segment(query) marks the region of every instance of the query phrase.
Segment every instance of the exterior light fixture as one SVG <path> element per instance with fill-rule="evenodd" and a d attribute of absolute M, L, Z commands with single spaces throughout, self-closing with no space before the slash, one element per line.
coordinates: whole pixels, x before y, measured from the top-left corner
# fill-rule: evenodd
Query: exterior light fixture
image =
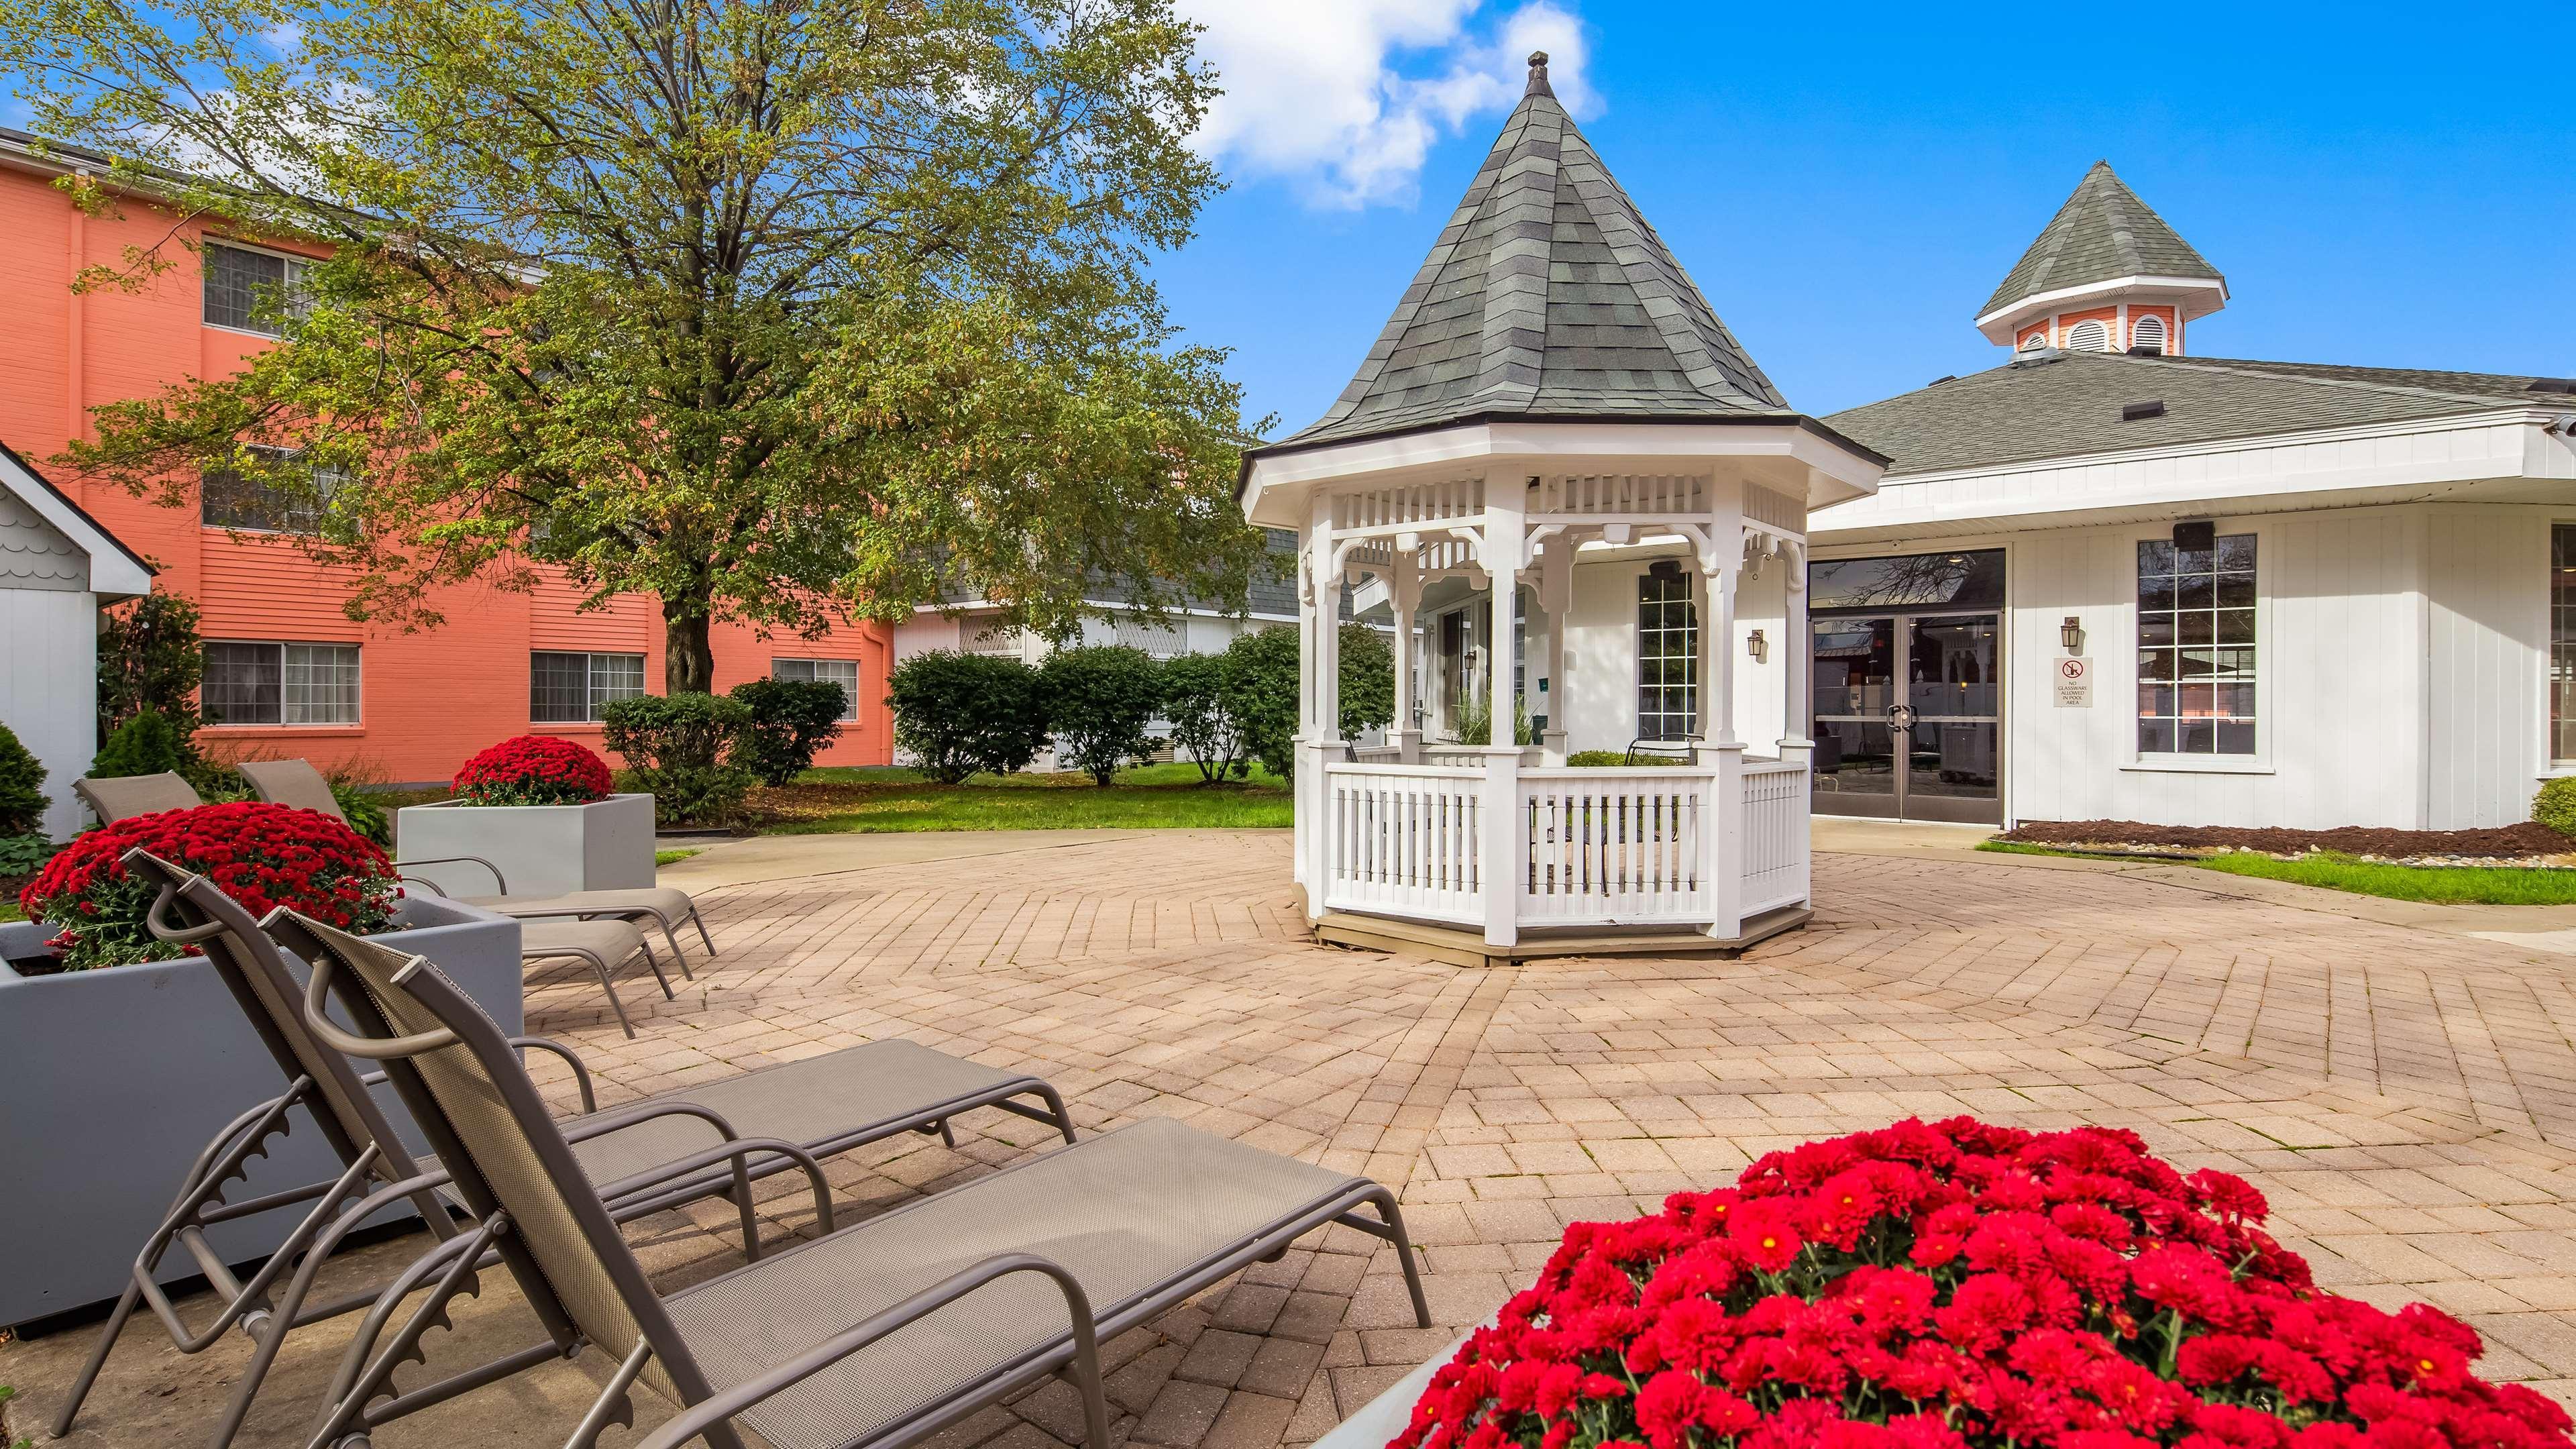
<path fill-rule="evenodd" d="M 2080 616 L 2064 616 L 2061 626 L 2061 642 L 2069 654 L 2080 653 L 2083 641 L 2083 629 Z"/>
<path fill-rule="evenodd" d="M 1763 629 L 1757 627 L 1750 631 L 1747 641 L 1749 654 L 1756 663 L 1766 662 L 1768 645 Z"/>

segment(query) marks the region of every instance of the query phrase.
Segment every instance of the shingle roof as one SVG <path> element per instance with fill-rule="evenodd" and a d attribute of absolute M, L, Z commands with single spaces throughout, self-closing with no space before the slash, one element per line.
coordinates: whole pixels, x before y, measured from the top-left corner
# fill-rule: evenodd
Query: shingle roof
<path fill-rule="evenodd" d="M 2108 161 L 2097 161 L 1977 314 L 1984 318 L 2036 294 L 2138 275 L 2224 280 L 2223 276 L 2113 173 Z"/>
<path fill-rule="evenodd" d="M 1574 125 L 1548 85 L 1545 53 L 1533 55 L 1528 89 L 1356 376 L 1324 418 L 1273 447 L 1343 441 L 1488 416 L 1671 418 L 1787 416 L 1788 404 L 1728 330 Z"/>
<path fill-rule="evenodd" d="M 1827 425 L 1894 458 L 1890 477 L 2043 459 L 2495 410 L 2512 406 L 2563 406 L 2565 395 L 2531 391 L 2534 377 L 2315 364 L 2071 352 L 2042 363 L 2024 359 L 1830 416 Z M 2125 405 L 2152 400 L 2165 403 L 2163 415 L 2123 422 Z"/>

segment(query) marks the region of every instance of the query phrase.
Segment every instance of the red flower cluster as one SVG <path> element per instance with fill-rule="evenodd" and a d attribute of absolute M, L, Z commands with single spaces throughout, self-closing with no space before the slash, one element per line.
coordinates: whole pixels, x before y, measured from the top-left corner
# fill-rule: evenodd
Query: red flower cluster
<path fill-rule="evenodd" d="M 1573 1225 L 1539 1277 L 1439 1370 L 1392 1449 L 1964 1449 L 2014 1445 L 2088 1449 L 2565 1449 L 2571 1420 L 2555 1403 L 2520 1385 L 2495 1386 L 2469 1371 L 2482 1346 L 2468 1327 L 2422 1303 L 2395 1314 L 2314 1289 L 2306 1263 L 2261 1231 L 2265 1200 L 2241 1179 L 2207 1169 L 2184 1177 L 2127 1131 L 2090 1128 L 2040 1135 L 1961 1118 L 1930 1126 L 1918 1120 L 1770 1155 L 1750 1166 L 1733 1189 L 1674 1195 L 1654 1218 Z"/>
<path fill-rule="evenodd" d="M 401 895 L 394 866 L 380 848 L 321 812 L 267 803 L 238 801 L 135 816 L 81 835 L 57 854 L 19 896 L 28 919 L 50 922 L 61 929 L 49 943 L 60 952 L 65 971 L 131 964 L 196 953 L 156 940 L 145 922 L 155 891 L 123 866 L 121 856 L 136 847 L 206 876 L 257 918 L 282 903 L 335 926 L 363 933 L 385 928 Z"/>
<path fill-rule="evenodd" d="M 469 759 L 454 777 L 453 788 L 464 799 L 478 805 L 530 805 L 585 804 L 606 798 L 613 787 L 609 766 L 597 753 L 574 741 L 551 736 L 523 735 L 500 742 Z"/>

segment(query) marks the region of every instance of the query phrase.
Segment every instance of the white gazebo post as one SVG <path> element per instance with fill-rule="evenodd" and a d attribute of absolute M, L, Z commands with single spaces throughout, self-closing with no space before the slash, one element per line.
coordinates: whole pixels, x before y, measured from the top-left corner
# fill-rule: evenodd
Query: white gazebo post
<path fill-rule="evenodd" d="M 1574 552 L 1574 542 L 1561 531 L 1548 539 L 1540 569 L 1540 606 L 1547 623 L 1547 681 L 1549 694 L 1548 727 L 1539 737 L 1545 766 L 1560 767 L 1566 763 L 1567 741 L 1566 623 L 1570 614 Z"/>
<path fill-rule="evenodd" d="M 1514 618 L 1526 539 L 1525 491 L 1516 478 L 1488 478 L 1481 545 L 1482 561 L 1490 582 L 1488 644 L 1490 729 L 1483 753 L 1486 773 L 1480 832 L 1484 877 L 1483 897 L 1486 944 L 1512 946 L 1517 940 L 1518 876 L 1523 872 L 1526 842 L 1519 834 L 1519 748 L 1515 731 L 1517 642 Z"/>
<path fill-rule="evenodd" d="M 1329 491 L 1318 489 L 1311 501 L 1306 545 L 1300 556 L 1301 724 L 1295 751 L 1295 808 L 1320 827 L 1331 811 L 1330 781 L 1325 767 L 1341 755 L 1338 727 L 1338 634 L 1341 573 L 1331 535 L 1333 499 Z M 1309 918 L 1322 917 L 1334 843 L 1329 828 L 1314 828 L 1301 832 L 1300 862 Z"/>
<path fill-rule="evenodd" d="M 1781 760 L 1805 763 L 1811 756 L 1813 742 L 1808 733 L 1810 726 L 1812 650 L 1808 635 L 1807 555 L 1803 540 L 1784 545 L 1779 558 L 1784 569 L 1784 612 L 1783 637 L 1776 646 L 1788 651 L 1784 662 L 1784 716 L 1779 752 Z"/>
<path fill-rule="evenodd" d="M 1393 660 L 1395 713 L 1389 728 L 1389 742 L 1395 746 L 1399 763 L 1419 764 L 1422 733 L 1416 720 L 1415 623 L 1421 589 L 1417 559 L 1419 539 L 1410 534 L 1398 536 L 1391 549 L 1392 559 L 1384 580 L 1394 621 Z"/>
<path fill-rule="evenodd" d="M 1741 502 L 1721 502 L 1713 508 L 1706 540 L 1698 556 L 1704 601 L 1698 633 L 1700 763 L 1713 769 L 1703 819 L 1704 876 L 1712 911 L 1707 933 L 1717 939 L 1733 939 L 1741 932 L 1744 817 L 1743 747 L 1734 722 L 1734 621 L 1737 591 L 1745 559 Z"/>

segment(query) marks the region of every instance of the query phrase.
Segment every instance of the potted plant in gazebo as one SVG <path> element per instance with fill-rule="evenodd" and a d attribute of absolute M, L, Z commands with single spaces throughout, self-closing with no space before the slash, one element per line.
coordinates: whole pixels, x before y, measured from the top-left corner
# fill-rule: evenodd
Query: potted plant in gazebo
<path fill-rule="evenodd" d="M 120 864 L 137 847 L 208 877 L 257 917 L 282 904 L 359 933 L 398 932 L 402 948 L 431 957 L 512 1033 L 522 1021 L 518 922 L 433 895 L 407 899 L 384 852 L 333 819 L 283 805 L 241 801 L 131 817 L 74 838 L 19 895 L 28 921 L 0 924 L 0 1053 L 15 1087 L 12 1110 L 0 1113 L 0 1155 L 19 1190 L 0 1195 L 0 1322 L 22 1322 L 114 1297 L 191 1161 L 222 1124 L 286 1089 L 274 1061 L 213 968 L 194 951 L 155 939 L 143 922 L 153 893 Z M 237 1202 L 330 1179 L 342 1166 L 315 1133 L 277 1138 L 229 1197 Z M 292 1210 L 225 1223 L 210 1236 L 217 1251 L 234 1263 L 273 1251 L 294 1219 Z M 187 1272 L 185 1254 L 171 1255 L 171 1273 Z"/>
<path fill-rule="evenodd" d="M 455 799 L 401 809 L 397 818 L 397 864 L 446 891 L 463 896 L 550 896 L 576 891 L 649 887 L 654 883 L 654 797 L 644 793 L 613 793 L 610 769 L 599 755 L 576 741 L 525 734 L 499 743 L 468 760 L 454 778 Z"/>

